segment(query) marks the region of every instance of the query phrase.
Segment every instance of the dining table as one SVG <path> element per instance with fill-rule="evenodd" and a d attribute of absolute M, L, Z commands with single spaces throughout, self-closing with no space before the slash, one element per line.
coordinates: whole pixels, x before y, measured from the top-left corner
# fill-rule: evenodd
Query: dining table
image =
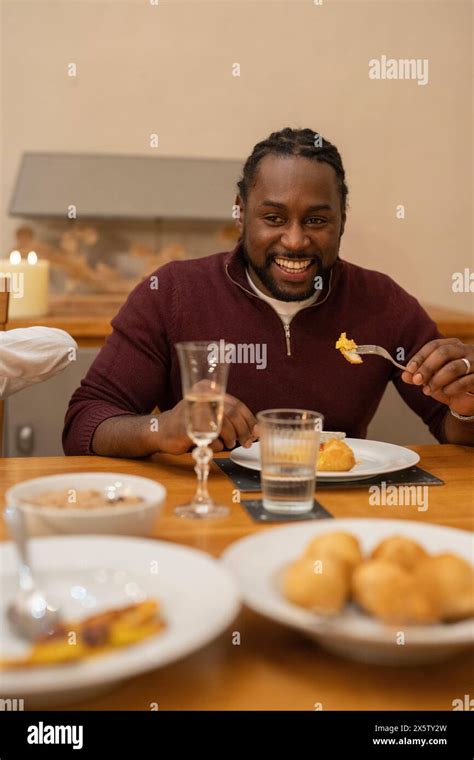
<path fill-rule="evenodd" d="M 453 701 L 473 693 L 473 651 L 467 650 L 444 662 L 414 666 L 384 666 L 351 661 L 329 653 L 297 631 L 272 621 L 243 606 L 238 616 L 218 638 L 181 660 L 136 676 L 114 687 L 106 694 L 62 708 L 73 710 L 159 710 L 453 710 Z M 174 515 L 174 508 L 190 499 L 197 487 L 191 454 L 177 455 L 157 454 L 150 458 L 137 460 L 94 456 L 3 458 L 0 469 L 0 498 L 5 506 L 5 490 L 21 481 L 42 476 L 78 472 L 112 472 L 142 476 L 161 482 L 167 490 L 166 504 L 157 519 L 150 539 L 183 544 L 218 558 L 232 542 L 264 530 L 276 530 L 281 523 L 261 524 L 253 521 L 239 501 L 260 496 L 241 492 L 213 461 L 209 478 L 209 489 L 212 497 L 230 507 L 229 516 L 210 520 L 183 519 Z M 474 518 L 474 449 L 467 446 L 436 444 L 407 446 L 420 455 L 419 466 L 444 481 L 444 485 L 430 485 L 428 507 L 424 512 L 415 505 L 374 505 L 369 502 L 368 488 L 316 486 L 316 498 L 334 518 L 373 518 L 418 521 L 472 531 Z M 7 540 L 5 524 L 0 522 L 0 540 Z M 228 451 L 214 457 L 229 457 Z"/>

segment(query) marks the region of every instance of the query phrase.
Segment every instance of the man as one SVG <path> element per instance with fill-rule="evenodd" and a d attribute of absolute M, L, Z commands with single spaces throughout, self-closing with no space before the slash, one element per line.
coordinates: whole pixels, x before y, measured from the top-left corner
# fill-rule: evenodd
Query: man
<path fill-rule="evenodd" d="M 62 329 L 39 327 L 13 329 L 0 333 L 0 399 L 3 399 L 29 386 L 46 380 L 65 369 L 74 357 L 77 345 L 73 338 Z"/>
<path fill-rule="evenodd" d="M 339 247 L 346 220 L 347 187 L 341 158 L 336 148 L 311 130 L 294 130 L 287 128 L 256 145 L 244 168 L 238 195 L 240 241 L 234 250 L 201 259 L 168 263 L 136 288 L 112 323 L 114 330 L 79 389 L 74 393 L 66 416 L 63 443 L 66 454 L 96 454 L 108 456 L 145 457 L 157 451 L 183 453 L 192 445 L 186 434 L 176 343 L 183 340 L 227 341 L 240 346 L 253 347 L 266 362 L 244 362 L 231 364 L 221 437 L 213 444 L 214 450 L 253 443 L 257 435 L 255 414 L 262 409 L 277 407 L 309 408 L 323 413 L 325 429 L 345 431 L 350 437 L 364 437 L 388 382 L 393 381 L 406 403 L 422 418 L 439 441 L 474 445 L 474 347 L 453 339 L 444 339 L 418 302 L 388 277 L 339 259 Z M 410 372 L 401 372 L 389 362 L 372 355 L 356 366 L 347 363 L 334 346 L 342 331 L 359 343 L 381 344 L 395 357 L 405 356 Z M 153 423 L 155 405 L 159 407 L 158 431 Z"/>

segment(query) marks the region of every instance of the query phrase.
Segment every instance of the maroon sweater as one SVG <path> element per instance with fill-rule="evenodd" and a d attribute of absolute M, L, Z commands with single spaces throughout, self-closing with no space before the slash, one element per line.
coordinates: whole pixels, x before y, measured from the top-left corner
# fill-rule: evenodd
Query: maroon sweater
<path fill-rule="evenodd" d="M 277 312 L 250 290 L 240 249 L 238 244 L 234 250 L 194 260 L 171 262 L 157 270 L 158 283 L 147 278 L 136 287 L 112 322 L 113 331 L 70 401 L 63 434 L 64 452 L 69 455 L 90 455 L 92 437 L 98 425 L 107 418 L 123 414 L 148 415 L 157 405 L 162 412 L 171 409 L 182 397 L 178 358 L 173 345 L 182 340 L 223 340 L 237 344 L 267 344 L 267 367 L 259 370 L 257 364 L 235 363 L 230 366 L 228 392 L 245 403 L 254 414 L 263 409 L 287 407 L 312 409 L 324 413 L 324 429 L 343 431 L 349 436 L 363 438 L 388 383 L 393 381 L 404 400 L 424 421 L 437 439 L 442 440 L 442 421 L 447 409 L 444 405 L 423 394 L 420 387 L 405 384 L 400 379 L 400 371 L 389 362 L 375 356 L 366 356 L 361 365 L 350 365 L 335 348 L 335 342 L 343 330 L 358 343 L 383 345 L 395 358 L 399 347 L 404 348 L 406 361 L 426 342 L 441 336 L 434 323 L 416 300 L 387 276 L 338 259 L 328 282 L 315 304 L 300 311 L 292 318 L 289 337 Z"/>

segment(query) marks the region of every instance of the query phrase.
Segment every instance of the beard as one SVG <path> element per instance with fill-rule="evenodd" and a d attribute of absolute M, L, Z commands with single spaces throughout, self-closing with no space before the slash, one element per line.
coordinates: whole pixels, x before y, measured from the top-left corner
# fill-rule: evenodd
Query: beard
<path fill-rule="evenodd" d="M 283 301 L 290 302 L 304 301 L 314 295 L 316 291 L 314 279 L 311 281 L 306 290 L 299 293 L 295 293 L 287 290 L 279 286 L 270 272 L 270 268 L 276 255 L 270 255 L 263 266 L 254 265 L 249 255 L 247 248 L 242 238 L 241 245 L 243 257 L 249 269 L 255 273 L 261 282 L 267 289 L 273 298 Z M 328 279 L 335 262 L 329 266 L 325 266 L 319 254 L 315 254 L 309 257 L 317 262 L 317 268 L 314 277 L 320 277 L 322 280 L 322 286 L 324 287 Z M 307 254 L 296 255 L 292 254 L 280 254 L 295 260 L 309 258 Z"/>

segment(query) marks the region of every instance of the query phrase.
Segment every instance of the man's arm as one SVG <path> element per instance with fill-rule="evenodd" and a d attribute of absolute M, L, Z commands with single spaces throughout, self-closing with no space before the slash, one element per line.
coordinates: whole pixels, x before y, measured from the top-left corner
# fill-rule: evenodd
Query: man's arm
<path fill-rule="evenodd" d="M 169 322 L 172 318 L 172 295 L 160 276 L 160 291 L 152 290 L 148 278 L 135 288 L 118 314 L 112 321 L 113 332 L 107 339 L 80 386 L 73 394 L 66 415 L 63 436 L 63 447 L 66 455 L 88 455 L 107 451 L 109 455 L 120 456 L 119 450 L 133 450 L 136 456 L 146 456 L 150 447 L 147 420 L 157 405 L 164 405 L 169 394 L 170 348 L 168 338 Z M 95 442 L 93 452 L 92 443 L 96 430 L 110 419 Z M 114 436 L 113 445 L 105 440 L 105 431 Z M 119 424 L 120 432 L 125 437 L 119 442 L 118 432 L 112 432 Z"/>
<path fill-rule="evenodd" d="M 423 345 L 411 359 L 407 367 L 409 371 L 402 373 L 401 378 L 403 382 L 416 387 L 424 395 L 448 407 L 443 417 L 441 441 L 449 443 L 474 446 L 474 419 L 459 419 L 456 414 L 462 417 L 474 417 L 474 346 L 467 344 L 456 338 L 438 338 Z"/>
<path fill-rule="evenodd" d="M 157 415 L 143 416 L 128 415 L 111 417 L 105 420 L 96 428 L 91 445 L 93 453 L 101 456 L 140 458 L 160 452 L 179 454 L 187 452 L 193 444 L 186 431 L 186 413 L 184 401 L 180 401 L 172 409 Z M 240 401 L 227 393 L 224 398 L 224 410 L 222 426 L 219 439 L 212 442 L 211 447 L 214 451 L 221 451 L 224 447 L 233 448 L 237 442 L 246 447 L 256 440 L 256 419 L 250 410 Z"/>
<path fill-rule="evenodd" d="M 446 443 L 450 443 L 462 445 L 474 446 L 474 420 L 470 421 L 461 421 L 456 418 L 448 411 L 447 412 L 444 419 L 444 436 Z"/>
<path fill-rule="evenodd" d="M 474 391 L 474 347 L 464 344 L 457 338 L 444 338 L 431 318 L 415 298 L 395 284 L 390 309 L 398 318 L 391 321 L 396 327 L 392 356 L 397 356 L 399 349 L 403 349 L 408 372 L 393 371 L 392 380 L 400 395 L 411 409 L 422 419 L 439 442 L 466 445 L 474 445 L 472 422 L 457 420 L 449 411 L 450 407 L 459 414 L 466 416 L 474 415 L 474 396 L 467 395 L 467 391 Z M 440 390 L 443 386 L 448 387 L 448 395 Z M 470 363 L 470 372 L 465 362 L 461 357 Z"/>
<path fill-rule="evenodd" d="M 94 432 L 91 446 L 93 454 L 111 457 L 138 458 L 149 456 L 159 450 L 156 434 L 151 433 L 152 422 L 157 417 L 149 416 L 122 415 L 109 418 L 100 423 Z"/>
<path fill-rule="evenodd" d="M 160 291 L 151 290 L 147 279 L 135 289 L 112 323 L 114 329 L 81 384 L 72 397 L 66 417 L 63 435 L 63 445 L 66 455 L 86 455 L 95 454 L 105 456 L 139 458 L 161 451 L 173 454 L 182 454 L 193 445 L 186 432 L 184 402 L 180 401 L 171 408 L 158 414 L 151 414 L 156 406 L 169 407 L 172 395 L 170 387 L 171 345 L 175 341 L 173 328 L 173 288 L 168 279 L 160 274 Z M 220 439 L 213 442 L 212 449 L 219 452 L 225 446 L 232 449 L 237 440 L 243 445 L 250 445 L 255 438 L 254 429 L 256 420 L 251 411 L 239 400 L 227 394 L 224 400 L 224 414 Z"/>
<path fill-rule="evenodd" d="M 91 446 L 93 454 L 112 457 L 137 458 L 146 457 L 161 451 L 177 454 L 186 452 L 192 444 L 186 433 L 184 414 L 184 405 L 181 400 L 172 410 L 159 414 L 142 416 L 134 415 L 115 416 L 104 420 L 96 429 L 93 437 Z"/>

